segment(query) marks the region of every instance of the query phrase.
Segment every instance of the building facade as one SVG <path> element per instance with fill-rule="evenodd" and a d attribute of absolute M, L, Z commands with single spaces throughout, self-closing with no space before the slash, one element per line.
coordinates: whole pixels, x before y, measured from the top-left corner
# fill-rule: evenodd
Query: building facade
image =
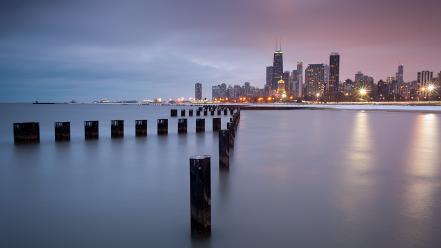
<path fill-rule="evenodd" d="M 340 55 L 337 53 L 333 53 L 330 55 L 329 74 L 329 82 L 325 90 L 326 94 L 327 100 L 334 101 L 338 100 L 339 90 L 339 75 L 340 69 L 339 71 L 340 65 Z"/>
<path fill-rule="evenodd" d="M 306 87 L 305 97 L 311 99 L 317 98 L 323 96 L 326 83 L 327 66 L 324 64 L 309 64 L 305 71 L 305 89 Z"/>
<path fill-rule="evenodd" d="M 196 83 L 195 86 L 195 100 L 202 100 L 202 84 L 200 83 Z"/>

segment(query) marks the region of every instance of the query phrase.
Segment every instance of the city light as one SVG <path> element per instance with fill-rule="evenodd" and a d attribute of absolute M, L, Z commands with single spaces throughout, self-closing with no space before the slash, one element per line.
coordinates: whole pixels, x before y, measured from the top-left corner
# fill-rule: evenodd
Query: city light
<path fill-rule="evenodd" d="M 367 90 L 363 88 L 362 87 L 359 91 L 360 96 L 365 96 L 367 94 Z"/>
<path fill-rule="evenodd" d="M 430 93 L 435 90 L 435 86 L 431 84 L 431 85 L 428 86 L 427 89 L 429 92 Z"/>
<path fill-rule="evenodd" d="M 320 93 L 316 93 L 316 96 L 317 98 L 320 97 Z"/>

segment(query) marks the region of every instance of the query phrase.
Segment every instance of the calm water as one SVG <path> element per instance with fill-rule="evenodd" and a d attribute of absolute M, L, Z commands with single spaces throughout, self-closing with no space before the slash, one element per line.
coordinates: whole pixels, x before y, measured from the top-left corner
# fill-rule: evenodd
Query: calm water
<path fill-rule="evenodd" d="M 105 105 L 0 105 L 0 247 L 264 247 L 441 247 L 441 114 L 397 112 L 372 112 L 333 110 L 243 111 L 229 172 L 218 172 L 217 135 L 211 132 L 211 116 L 207 122 L 207 132 L 199 135 L 194 132 L 194 117 L 189 117 L 189 135 L 177 135 L 175 119 L 169 123 L 170 134 L 164 138 L 156 136 L 155 119 L 162 117 L 169 118 L 169 107 Z M 206 241 L 192 240 L 190 236 L 189 181 L 189 157 L 196 154 L 212 154 L 212 237 Z M 15 146 L 12 142 L 12 123 L 18 121 L 40 121 L 42 139 L 39 145 Z M 53 121 L 71 120 L 73 138 L 70 143 L 56 144 L 53 140 Z M 100 140 L 88 142 L 83 141 L 83 120 L 100 120 Z M 110 139 L 110 119 L 125 119 L 126 138 L 118 140 Z M 134 137 L 134 123 L 136 119 L 149 119 L 149 135 L 146 139 Z"/>

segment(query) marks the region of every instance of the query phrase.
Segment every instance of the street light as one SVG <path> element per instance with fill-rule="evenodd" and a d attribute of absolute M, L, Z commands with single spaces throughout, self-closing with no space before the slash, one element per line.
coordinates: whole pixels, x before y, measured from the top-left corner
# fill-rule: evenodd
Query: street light
<path fill-rule="evenodd" d="M 367 94 L 367 90 L 363 88 L 362 87 L 359 91 L 360 96 L 362 96 L 362 97 L 366 95 Z"/>

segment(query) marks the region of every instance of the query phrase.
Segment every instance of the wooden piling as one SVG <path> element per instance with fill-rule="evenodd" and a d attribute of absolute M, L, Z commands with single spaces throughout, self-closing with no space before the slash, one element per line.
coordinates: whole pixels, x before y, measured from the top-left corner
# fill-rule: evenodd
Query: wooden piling
<path fill-rule="evenodd" d="M 56 122 L 54 123 L 55 135 L 55 141 L 58 142 L 65 141 L 69 141 L 70 139 L 70 122 Z"/>
<path fill-rule="evenodd" d="M 24 123 L 14 123 L 13 125 L 14 141 L 15 144 L 22 144 L 39 143 L 40 141 L 40 136 L 39 123 L 37 122 L 26 122 Z"/>
<path fill-rule="evenodd" d="M 190 158 L 190 198 L 191 220 L 191 233 L 193 237 L 200 238 L 208 238 L 211 234 L 211 168 L 210 164 L 211 160 L 210 156 L 205 155 L 203 156 L 194 156 Z"/>

